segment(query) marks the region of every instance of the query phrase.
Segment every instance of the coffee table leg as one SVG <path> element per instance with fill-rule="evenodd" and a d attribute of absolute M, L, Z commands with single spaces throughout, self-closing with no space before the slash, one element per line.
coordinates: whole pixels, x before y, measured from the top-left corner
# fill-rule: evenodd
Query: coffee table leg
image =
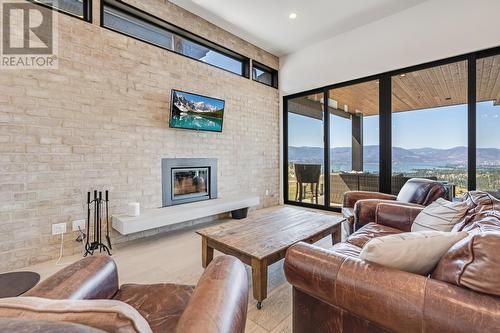
<path fill-rule="evenodd" d="M 332 245 L 336 244 L 341 242 L 341 230 L 340 223 L 335 229 L 332 234 Z"/>
<path fill-rule="evenodd" d="M 257 302 L 257 309 L 261 309 L 262 305 L 262 301 L 267 297 L 267 259 L 260 260 L 252 258 L 251 263 L 252 269 L 252 273 L 253 295 Z"/>
<path fill-rule="evenodd" d="M 207 240 L 205 237 L 202 237 L 202 267 L 205 268 L 208 266 L 213 259 L 214 249 L 208 245 Z"/>

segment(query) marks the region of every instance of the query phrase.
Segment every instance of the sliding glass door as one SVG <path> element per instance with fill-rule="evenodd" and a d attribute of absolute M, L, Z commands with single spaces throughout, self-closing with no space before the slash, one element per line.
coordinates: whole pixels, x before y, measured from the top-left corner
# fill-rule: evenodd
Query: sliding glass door
<path fill-rule="evenodd" d="M 288 100 L 287 107 L 288 110 L 286 122 L 288 135 L 287 140 L 288 144 L 287 151 L 288 160 L 286 165 L 287 171 L 286 175 L 288 192 L 286 197 L 289 201 L 309 204 L 320 205 L 324 205 L 324 123 L 323 94 L 313 94 Z"/>
<path fill-rule="evenodd" d="M 378 80 L 375 80 L 329 90 L 328 95 L 330 171 L 329 179 L 330 183 L 330 207 L 341 207 L 344 193 L 352 190 L 379 191 L 379 138 L 378 121 L 379 107 Z"/>

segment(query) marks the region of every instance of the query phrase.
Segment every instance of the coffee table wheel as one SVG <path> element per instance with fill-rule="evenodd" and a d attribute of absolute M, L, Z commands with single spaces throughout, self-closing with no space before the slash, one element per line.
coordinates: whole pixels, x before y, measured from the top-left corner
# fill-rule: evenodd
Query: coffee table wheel
<path fill-rule="evenodd" d="M 261 310 L 262 306 L 262 301 L 258 301 L 256 305 L 256 308 L 259 310 Z"/>

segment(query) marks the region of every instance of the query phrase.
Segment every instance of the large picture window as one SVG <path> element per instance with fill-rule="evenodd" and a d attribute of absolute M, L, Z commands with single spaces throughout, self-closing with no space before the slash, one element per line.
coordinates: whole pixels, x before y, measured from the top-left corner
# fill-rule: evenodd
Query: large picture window
<path fill-rule="evenodd" d="M 450 191 L 450 196 L 461 196 L 468 190 L 468 176 L 467 117 L 468 113 L 467 96 L 467 61 L 461 61 L 416 71 L 399 74 L 392 77 L 392 191 L 396 195 L 407 180 L 414 177 L 427 178 L 444 182 Z"/>
<path fill-rule="evenodd" d="M 477 60 L 476 71 L 477 100 L 476 109 L 476 119 L 477 125 L 476 138 L 477 142 L 476 159 L 476 186 L 478 190 L 482 190 L 493 191 L 500 195 L 500 88 L 500 55 L 482 58 Z"/>
<path fill-rule="evenodd" d="M 444 183 L 450 200 L 459 200 L 464 193 L 471 190 L 485 190 L 500 198 L 500 47 L 429 63 L 316 89 L 313 94 L 306 92 L 284 97 L 284 140 L 288 146 L 284 155 L 287 168 L 285 174 L 285 203 L 334 210 L 341 209 L 344 192 L 352 190 L 375 191 L 397 194 L 408 180 L 415 177 L 432 179 Z M 300 187 L 300 176 L 296 170 L 296 165 L 319 165 L 318 200 L 311 194 L 302 197 L 296 193 Z"/>

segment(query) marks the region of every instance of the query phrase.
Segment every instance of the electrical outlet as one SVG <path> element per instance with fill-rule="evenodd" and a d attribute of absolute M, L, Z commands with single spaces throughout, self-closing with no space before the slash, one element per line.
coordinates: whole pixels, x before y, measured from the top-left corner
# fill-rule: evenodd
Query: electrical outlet
<path fill-rule="evenodd" d="M 52 235 L 57 235 L 66 233 L 66 223 L 60 223 L 56 224 L 52 224 Z"/>
<path fill-rule="evenodd" d="M 82 231 L 85 230 L 86 226 L 86 220 L 82 219 L 83 220 L 78 220 L 72 221 L 72 231 L 78 231 L 79 229 L 79 227 Z"/>
<path fill-rule="evenodd" d="M 268 196 L 269 196 L 269 192 L 268 188 L 265 192 L 265 195 Z"/>

